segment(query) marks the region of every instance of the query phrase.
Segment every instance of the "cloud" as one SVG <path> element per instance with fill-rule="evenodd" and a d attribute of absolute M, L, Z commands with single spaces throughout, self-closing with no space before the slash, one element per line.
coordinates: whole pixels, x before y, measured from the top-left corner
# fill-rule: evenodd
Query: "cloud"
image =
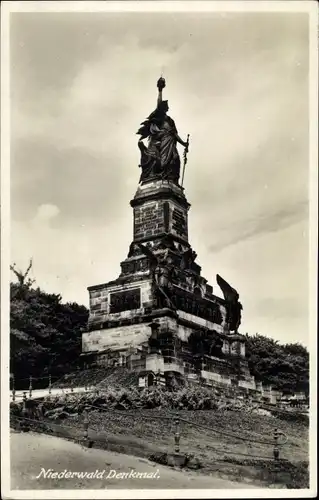
<path fill-rule="evenodd" d="M 269 317 L 269 313 L 271 310 L 271 316 L 274 320 L 286 318 L 288 315 L 292 318 L 297 319 L 304 319 L 305 312 L 301 301 L 292 296 L 288 297 L 276 297 L 276 298 L 268 296 L 256 302 L 256 307 L 254 313 L 260 317 L 267 318 Z"/>
<path fill-rule="evenodd" d="M 36 215 L 34 219 L 34 222 L 47 222 L 56 217 L 60 212 L 59 208 L 55 205 L 49 204 L 43 204 L 38 207 Z"/>
<path fill-rule="evenodd" d="M 220 251 L 231 245 L 238 243 L 265 233 L 271 233 L 276 232 L 295 224 L 303 220 L 307 220 L 308 212 L 308 202 L 301 202 L 273 213 L 264 213 L 252 219 L 241 220 L 240 225 L 231 228 L 228 226 L 219 229 L 217 242 L 209 246 L 209 251 L 215 252 Z"/>

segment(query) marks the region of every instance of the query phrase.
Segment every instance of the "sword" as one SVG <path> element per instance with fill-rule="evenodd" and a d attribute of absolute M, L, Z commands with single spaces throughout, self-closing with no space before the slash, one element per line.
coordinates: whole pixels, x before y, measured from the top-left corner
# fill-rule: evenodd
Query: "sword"
<path fill-rule="evenodd" d="M 184 158 L 183 168 L 182 177 L 181 186 L 183 186 L 184 176 L 185 172 L 185 168 L 187 161 L 187 155 L 189 143 L 189 139 L 190 135 L 188 133 L 187 138 L 187 144 L 184 150 L 183 158 Z"/>

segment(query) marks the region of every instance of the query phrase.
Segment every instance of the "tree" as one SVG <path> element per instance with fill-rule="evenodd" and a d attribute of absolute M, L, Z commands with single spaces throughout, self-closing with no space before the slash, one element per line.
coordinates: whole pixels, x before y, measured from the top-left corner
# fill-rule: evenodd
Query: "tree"
<path fill-rule="evenodd" d="M 273 339 L 257 334 L 253 336 L 246 335 L 246 355 L 251 372 L 256 378 L 266 384 L 270 384 L 274 387 L 285 392 L 295 392 L 300 391 L 309 392 L 309 354 L 306 348 L 299 343 L 289 344 L 280 344 Z"/>
<path fill-rule="evenodd" d="M 86 329 L 88 317 L 88 311 L 86 307 L 75 303 L 62 303 L 62 297 L 58 294 L 50 294 L 45 292 L 38 287 L 34 288 L 35 281 L 27 278 L 32 265 L 32 259 L 26 272 L 17 271 L 15 264 L 10 267 L 18 281 L 10 284 L 11 297 L 10 320 L 10 371 L 14 373 L 18 389 L 18 380 L 27 378 L 31 375 L 35 377 L 43 377 L 49 374 L 58 377 L 73 370 L 78 366 L 81 349 L 81 340 L 82 332 Z"/>

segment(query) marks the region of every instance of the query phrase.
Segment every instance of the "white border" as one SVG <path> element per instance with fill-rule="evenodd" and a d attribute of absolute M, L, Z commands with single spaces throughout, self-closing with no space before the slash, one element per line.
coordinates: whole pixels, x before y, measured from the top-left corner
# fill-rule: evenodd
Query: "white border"
<path fill-rule="evenodd" d="M 316 1 L 245 1 L 135 1 L 104 2 L 86 1 L 41 1 L 3 2 L 1 6 L 1 128 L 1 333 L 1 448 L 2 460 L 1 469 L 3 498 L 22 499 L 64 499 L 145 498 L 285 498 L 315 497 L 317 490 L 316 454 L 317 432 L 317 383 L 316 379 L 317 367 L 317 294 L 318 190 L 318 29 L 318 9 Z M 309 250 L 309 296 L 310 374 L 311 378 L 310 393 L 311 397 L 310 414 L 310 490 L 274 490 L 270 489 L 240 490 L 193 490 L 189 489 L 177 490 L 74 490 L 10 490 L 10 480 L 9 413 L 8 409 L 9 403 L 8 381 L 9 377 L 9 307 L 10 221 L 10 108 L 9 41 L 9 12 L 195 12 L 219 12 L 304 12 L 309 14 L 310 41 L 309 56 L 310 71 L 309 76 L 310 157 L 309 188 L 310 201 Z"/>
<path fill-rule="evenodd" d="M 310 417 L 309 438 L 310 478 L 310 488 L 317 496 L 317 392 L 317 373 L 318 325 L 317 321 L 318 317 L 318 218 L 318 32 L 318 6 L 312 4 L 309 13 L 309 124 L 309 197 L 310 201 L 309 206 L 309 313 L 309 332 L 310 374 Z"/>
<path fill-rule="evenodd" d="M 150 1 L 146 0 L 132 1 L 128 0 L 116 1 L 47 1 L 9 1 L 5 2 L 10 12 L 196 12 L 194 13 L 203 12 L 310 12 L 316 10 L 315 1 L 303 0 L 292 0 L 288 4 L 286 0 L 279 1 L 275 0 L 242 0 L 219 0 L 210 1 L 208 0 L 177 0 L 173 1 L 165 0 L 156 0 Z"/>

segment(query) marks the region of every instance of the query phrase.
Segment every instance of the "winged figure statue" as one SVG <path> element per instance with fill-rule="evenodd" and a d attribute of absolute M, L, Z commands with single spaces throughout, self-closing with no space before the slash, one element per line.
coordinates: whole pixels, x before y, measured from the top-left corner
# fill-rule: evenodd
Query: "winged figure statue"
<path fill-rule="evenodd" d="M 164 298 L 168 306 L 175 310 L 177 309 L 172 302 L 168 295 L 172 277 L 174 271 L 173 264 L 169 255 L 168 250 L 158 256 L 153 253 L 147 246 L 140 243 L 136 243 L 141 250 L 149 259 L 151 273 L 154 285 L 159 291 Z"/>
<path fill-rule="evenodd" d="M 226 302 L 227 318 L 227 322 L 229 326 L 230 331 L 238 332 L 238 329 L 241 323 L 241 315 L 242 305 L 239 301 L 239 296 L 238 292 L 225 281 L 221 276 L 217 274 L 216 277 L 217 282 L 222 291 L 224 298 Z"/>

